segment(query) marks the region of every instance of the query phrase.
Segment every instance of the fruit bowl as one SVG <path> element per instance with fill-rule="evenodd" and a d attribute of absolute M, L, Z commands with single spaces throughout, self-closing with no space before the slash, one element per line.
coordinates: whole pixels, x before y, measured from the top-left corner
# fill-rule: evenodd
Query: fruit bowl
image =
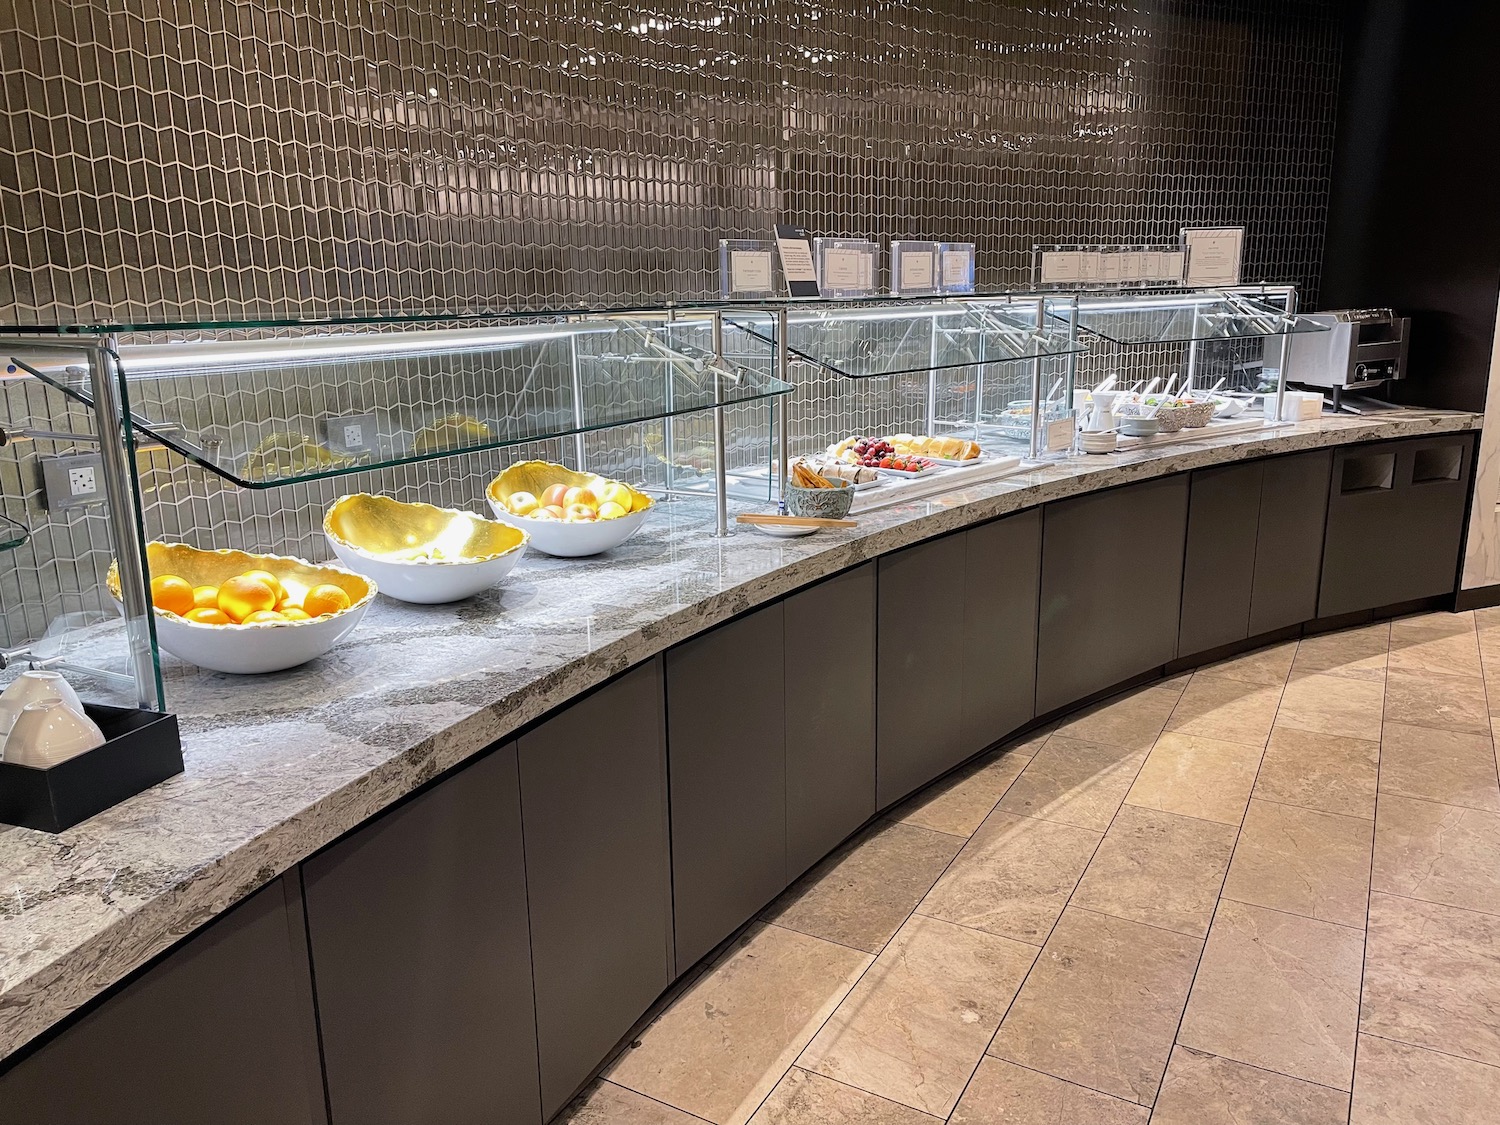
<path fill-rule="evenodd" d="M 528 533 L 532 547 L 544 553 L 561 557 L 580 557 L 596 554 L 621 544 L 640 528 L 653 504 L 652 499 L 627 484 L 544 461 L 527 461 L 510 466 L 488 485 L 486 496 L 497 519 Z M 631 511 L 611 518 L 577 519 L 558 518 L 554 515 L 521 514 L 514 509 L 518 507 L 529 513 L 539 512 L 551 489 L 582 489 L 594 494 L 596 499 L 613 488 L 618 496 L 631 500 Z M 566 512 L 560 504 L 553 507 Z"/>
<path fill-rule="evenodd" d="M 313 564 L 298 558 L 226 550 L 202 551 L 186 544 L 147 543 L 147 568 L 155 576 L 176 575 L 194 586 L 218 585 L 252 570 L 269 571 L 291 595 L 300 597 L 316 586 L 333 585 L 343 590 L 351 602 L 345 609 L 306 620 L 248 624 L 204 624 L 163 609 L 155 609 L 156 632 L 161 647 L 181 659 L 210 670 L 240 674 L 257 674 L 293 668 L 326 653 L 351 633 L 367 611 L 376 594 L 375 582 L 338 566 Z M 120 595 L 118 567 L 112 563 L 107 576 L 107 587 L 118 602 Z"/>
<path fill-rule="evenodd" d="M 462 511 L 363 493 L 341 497 L 327 510 L 322 527 L 332 550 L 345 566 L 374 580 L 385 595 L 413 603 L 438 604 L 465 599 L 501 581 L 522 557 L 529 537 L 527 531 Z"/>

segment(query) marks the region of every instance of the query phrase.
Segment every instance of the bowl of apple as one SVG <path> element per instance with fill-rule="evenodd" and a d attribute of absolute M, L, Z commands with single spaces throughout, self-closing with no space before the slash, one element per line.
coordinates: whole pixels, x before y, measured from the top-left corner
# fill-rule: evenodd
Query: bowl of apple
<path fill-rule="evenodd" d="M 510 466 L 489 484 L 486 497 L 497 519 L 528 532 L 532 548 L 555 557 L 579 557 L 597 554 L 623 543 L 641 526 L 653 504 L 651 498 L 623 482 L 542 461 L 527 461 Z"/>

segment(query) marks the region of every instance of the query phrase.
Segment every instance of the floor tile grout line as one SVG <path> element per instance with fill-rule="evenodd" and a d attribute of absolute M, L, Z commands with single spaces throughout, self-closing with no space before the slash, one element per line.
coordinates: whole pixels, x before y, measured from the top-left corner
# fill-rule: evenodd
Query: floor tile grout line
<path fill-rule="evenodd" d="M 1354 814 L 1338 812 L 1328 809 L 1299 804 L 1285 799 L 1259 796 L 1252 790 L 1250 800 L 1268 804 L 1352 820 L 1373 826 L 1374 822 L 1374 816 L 1365 817 Z"/>
<path fill-rule="evenodd" d="M 1123 1103 L 1127 1105 L 1145 1109 L 1149 1112 L 1152 1106 L 1088 1084 L 1073 1078 L 1067 1078 L 1033 1065 L 1025 1064 L 1004 1056 L 991 1054 L 987 1050 L 981 1061 L 987 1058 L 1037 1074 Z M 1064 1125 L 1075 1125 L 1072 1121 Z"/>
<path fill-rule="evenodd" d="M 1396 1038 L 1390 1035 L 1368 1032 L 1361 1030 L 1360 1036 L 1375 1039 L 1461 1061 L 1470 1064 L 1487 1068 L 1496 1071 L 1500 1071 L 1500 1064 L 1492 1063 L 1432 1047 L 1426 1044 L 1417 1043 Z"/>
<path fill-rule="evenodd" d="M 1363 935 L 1367 932 L 1366 928 L 1348 923 L 1337 922 L 1287 909 L 1244 900 L 1228 895 L 1220 894 L 1220 901 L 1225 901 L 1303 920 L 1336 927 Z M 1368 916 L 1368 903 L 1366 913 Z M 1367 888 L 1367 899 L 1369 893 Z"/>
<path fill-rule="evenodd" d="M 682 1114 L 696 1121 L 703 1122 L 707 1125 L 716 1125 L 713 1121 L 664 1100 L 608 1078 L 601 1077 L 596 1080 L 600 1083 L 608 1084 L 637 1095 L 653 1103 Z"/>
<path fill-rule="evenodd" d="M 1269 732 L 1257 766 L 1256 773 L 1249 788 L 1245 807 L 1236 830 L 1236 837 L 1221 879 L 1214 906 L 1198 955 L 1168 1051 L 1167 1063 L 1158 1081 L 1152 1100 L 1153 1115 L 1170 1064 L 1172 1050 L 1179 1045 L 1187 1047 L 1180 1039 L 1182 1028 L 1197 980 L 1220 908 L 1225 899 L 1223 889 L 1230 873 L 1243 836 L 1245 819 L 1264 764 L 1265 752 L 1269 745 L 1270 736 Z M 1296 657 L 1294 651 L 1292 665 L 1282 683 L 1275 714 L 1278 714 L 1285 696 L 1286 687 L 1290 683 Z M 1271 730 L 1275 728 L 1275 715 L 1273 715 Z M 1302 642 L 1299 637 L 1298 646 L 1299 652 Z"/>
<path fill-rule="evenodd" d="M 1403 800 L 1410 800 L 1444 807 L 1484 813 L 1493 816 L 1500 817 L 1500 809 L 1494 808 L 1483 808 L 1471 805 L 1458 804 L 1452 801 L 1445 801 L 1430 797 L 1395 791 L 1387 791 L 1385 795 Z"/>
<path fill-rule="evenodd" d="M 1012 997 L 1010 1002 L 1007 1007 L 984 1049 L 979 1061 L 981 1065 L 984 1057 L 989 1054 L 1004 1025 L 1005 1021 L 1014 1007 L 1016 1002 L 1021 995 L 1045 952 L 1046 945 L 1051 939 L 1062 918 L 1071 904 L 1073 898 L 1087 873 L 1088 868 L 1097 856 L 1099 848 L 1102 847 L 1104 839 L 1108 836 L 1109 828 L 1113 827 L 1115 820 L 1118 818 L 1119 810 L 1125 804 L 1123 796 L 1120 805 L 1116 807 L 1115 811 L 1111 816 L 1110 822 L 1100 834 L 1099 838 L 1090 854 L 1089 858 L 1083 867 L 1078 879 L 1074 884 L 1069 894 L 1057 916 L 1048 930 L 1048 932 L 1038 950 L 1037 956 L 1033 960 L 1032 964 L 1028 969 Z M 1167 717 L 1163 721 L 1163 729 L 1159 730 L 1151 746 L 1142 756 L 1135 773 L 1131 778 L 1131 785 L 1133 785 L 1151 752 L 1155 747 L 1156 743 L 1164 732 L 1166 722 L 1170 720 L 1170 711 Z M 973 1080 L 974 1074 L 977 1074 L 978 1066 L 977 1064 L 974 1071 L 969 1077 L 960 1093 L 958 1101 L 954 1104 L 956 1109 L 957 1104 L 961 1104 L 963 1096 L 966 1094 L 969 1086 Z M 1174 704 L 1173 710 L 1175 710 L 1176 704 Z M 1065 1078 L 1060 1080 L 1067 1081 Z M 1181 697 L 1179 694 L 1179 703 Z M 1183 688 L 1185 693 L 1186 687 Z M 1128 794 L 1128 787 L 1126 791 Z"/>
<path fill-rule="evenodd" d="M 1363 934 L 1359 989 L 1357 998 L 1353 1048 L 1351 1053 L 1350 1092 L 1346 1124 L 1353 1125 L 1354 1091 L 1357 1082 L 1360 1038 L 1364 1012 L 1366 979 L 1370 960 L 1370 910 L 1373 897 L 1380 803 L 1380 775 L 1384 755 L 1385 711 L 1387 696 L 1382 696 L 1380 737 L 1376 758 L 1376 775 L 1374 817 L 1371 830 L 1371 848 L 1366 900 L 1365 925 Z M 1389 671 L 1390 647 L 1394 640 L 1394 630 L 1388 634 L 1386 662 Z"/>
<path fill-rule="evenodd" d="M 787 1068 L 776 1080 L 771 1086 L 764 1098 L 758 1103 L 755 1109 L 749 1116 L 747 1121 L 753 1118 L 764 1106 L 769 1098 L 785 1079 L 792 1069 L 797 1068 L 801 1059 L 811 1045 L 827 1026 L 843 1005 L 855 991 L 862 982 L 864 978 L 879 960 L 886 950 L 899 934 L 902 928 L 915 916 L 917 916 L 917 908 L 926 897 L 937 884 L 947 873 L 954 863 L 967 847 L 979 829 L 976 828 L 975 833 L 966 838 L 964 845 L 960 847 L 938 873 L 928 888 L 908 912 L 906 916 L 897 926 L 891 935 L 882 945 L 880 951 L 873 955 L 869 955 L 867 951 L 859 951 L 871 957 L 870 961 L 855 979 L 838 1003 L 833 1008 L 808 1039 L 804 1045 L 794 1058 Z M 1031 756 L 1022 770 L 1017 773 L 1016 777 L 1012 778 L 1005 788 L 997 798 L 995 804 L 991 808 L 990 813 L 986 815 L 985 819 L 994 812 L 1000 801 L 1009 790 L 1035 759 L 1035 755 Z M 875 1097 L 884 1097 L 874 1091 L 866 1090 L 862 1087 L 852 1085 L 851 1083 L 841 1082 L 842 1085 L 850 1086 L 863 1092 Z M 972 1073 L 958 1096 L 960 1101 L 963 1094 L 967 1089 L 969 1082 L 972 1081 L 973 1074 Z M 811 1073 L 819 1074 L 822 1077 L 829 1077 L 809 1067 L 804 1069 Z M 1003 1022 L 1005 1015 L 1009 1013 L 1010 1005 L 1009 1003 L 1006 1008 L 1006 1012 L 1002 1014 L 1000 1023 Z M 1050 740 L 1051 734 L 1056 732 L 1049 732 L 1047 738 L 1043 740 L 1043 746 Z M 1014 1003 L 1015 995 L 1018 995 L 1020 990 L 1018 986 L 1016 994 L 1011 997 L 1011 1004 Z M 978 1062 L 982 1062 L 984 1056 L 982 1053 Z M 937 921 L 947 921 L 943 919 L 933 919 Z M 1040 957 L 1040 949 L 1038 949 L 1037 957 Z M 1033 958 L 1033 967 L 1036 959 L 1037 958 Z M 976 1063 L 975 1070 L 977 1071 L 978 1063 Z M 983 819 L 979 827 L 983 826 Z M 846 946 L 841 946 L 844 948 L 853 948 Z M 924 915 L 920 916 L 925 918 L 929 916 Z M 917 1112 L 925 1112 L 918 1109 Z M 883 1099 L 889 1101 L 893 1099 Z M 904 1105 L 906 1103 L 896 1103 Z M 1030 971 L 1028 967 L 1028 976 Z M 956 925 L 956 923 L 949 923 Z"/>

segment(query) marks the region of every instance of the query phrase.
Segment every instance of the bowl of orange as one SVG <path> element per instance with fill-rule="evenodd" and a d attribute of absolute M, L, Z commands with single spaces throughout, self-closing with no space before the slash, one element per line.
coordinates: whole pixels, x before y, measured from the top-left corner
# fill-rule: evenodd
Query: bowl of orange
<path fill-rule="evenodd" d="M 339 566 L 313 564 L 299 558 L 224 550 L 203 551 L 185 544 L 148 543 L 147 557 L 158 642 L 165 651 L 206 669 L 239 674 L 258 674 L 296 667 L 330 651 L 358 625 L 376 594 L 375 582 Z M 117 567 L 112 564 L 106 581 L 116 600 L 121 595 Z"/>

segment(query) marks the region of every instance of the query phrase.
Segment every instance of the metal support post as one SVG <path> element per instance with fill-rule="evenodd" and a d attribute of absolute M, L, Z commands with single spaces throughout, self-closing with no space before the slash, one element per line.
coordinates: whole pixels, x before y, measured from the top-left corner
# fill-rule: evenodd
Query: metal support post
<path fill-rule="evenodd" d="M 723 356 L 724 342 L 722 314 L 716 309 L 713 313 L 712 329 L 714 396 L 715 405 L 713 411 L 714 429 L 716 521 L 716 535 L 721 538 L 728 535 L 727 492 L 727 447 L 725 410 L 723 398 Z"/>
<path fill-rule="evenodd" d="M 1038 356 L 1033 360 L 1033 380 L 1031 398 L 1032 414 L 1031 423 L 1030 458 L 1036 460 L 1043 450 L 1043 444 L 1041 424 L 1041 388 L 1044 377 L 1042 357 Z M 1037 312 L 1037 325 L 1040 330 L 1045 325 L 1045 298 L 1038 298 L 1036 306 Z"/>
<path fill-rule="evenodd" d="M 585 470 L 585 446 L 582 392 L 582 384 L 577 345 L 577 333 L 570 335 L 571 376 L 575 426 L 574 443 L 574 469 L 581 472 Z"/>
<path fill-rule="evenodd" d="M 789 436 L 791 399 L 795 395 L 795 391 L 775 397 L 772 402 L 778 416 L 777 439 L 778 507 L 784 504 L 789 476 Z M 781 306 L 776 313 L 776 377 L 779 381 L 791 384 L 788 369 L 788 310 Z"/>

